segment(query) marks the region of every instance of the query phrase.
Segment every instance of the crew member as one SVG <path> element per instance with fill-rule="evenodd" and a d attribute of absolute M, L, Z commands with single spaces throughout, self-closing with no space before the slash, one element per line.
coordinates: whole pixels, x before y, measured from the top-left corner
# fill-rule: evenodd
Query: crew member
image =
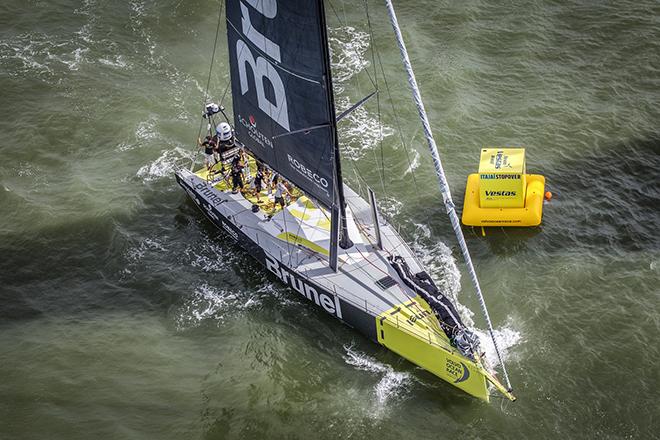
<path fill-rule="evenodd" d="M 273 209 L 273 214 L 278 204 L 280 205 L 283 210 L 286 206 L 286 202 L 284 197 L 285 193 L 288 197 L 291 197 L 291 193 L 284 184 L 284 182 L 280 178 L 276 177 L 273 182 L 274 188 L 274 199 L 275 201 Z"/>
<path fill-rule="evenodd" d="M 221 122 L 216 128 L 216 136 L 219 153 L 221 155 L 223 154 L 235 146 L 233 131 L 230 125 L 226 122 Z"/>
<path fill-rule="evenodd" d="M 263 203 L 260 199 L 260 194 L 262 190 L 265 177 L 264 175 L 264 171 L 260 163 L 257 163 L 257 170 L 255 176 L 253 180 L 254 190 L 257 199 L 257 203 Z"/>
<path fill-rule="evenodd" d="M 249 161 L 249 157 L 247 153 L 244 148 L 241 148 L 239 154 L 243 163 L 244 181 L 248 182 L 252 179 L 251 172 Z"/>
<path fill-rule="evenodd" d="M 243 165 L 241 161 L 240 154 L 234 157 L 232 164 L 231 170 L 232 188 L 232 193 L 236 194 L 238 191 L 243 189 L 243 175 L 242 168 L 243 170 Z"/>
<path fill-rule="evenodd" d="M 217 146 L 217 142 L 215 138 L 207 135 L 202 143 L 200 139 L 198 139 L 199 145 L 205 147 L 205 155 L 204 162 L 209 172 L 218 161 L 219 163 L 219 156 Z"/>

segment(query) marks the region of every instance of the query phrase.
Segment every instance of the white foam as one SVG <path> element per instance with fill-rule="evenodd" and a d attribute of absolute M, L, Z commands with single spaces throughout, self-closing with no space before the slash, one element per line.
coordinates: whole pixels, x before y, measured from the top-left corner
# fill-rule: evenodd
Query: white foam
<path fill-rule="evenodd" d="M 370 64 L 365 56 L 369 46 L 369 35 L 367 32 L 359 31 L 349 25 L 337 28 L 330 28 L 328 37 L 330 49 L 332 71 L 335 88 L 339 85 L 338 93 L 342 91 L 341 84 L 347 81 Z"/>
<path fill-rule="evenodd" d="M 369 34 L 348 26 L 330 29 L 329 36 L 333 74 L 333 83 L 335 94 L 339 97 L 336 101 L 338 112 L 346 110 L 354 104 L 348 97 L 342 95 L 346 83 L 370 64 L 365 56 L 369 46 Z M 383 124 L 376 115 L 371 115 L 363 105 L 346 116 L 338 128 L 341 141 L 342 156 L 352 160 L 357 160 L 364 156 L 367 151 L 372 150 L 384 139 L 394 133 L 393 129 Z M 368 89 L 372 89 L 371 82 Z"/>
<path fill-rule="evenodd" d="M 175 320 L 177 328 L 180 331 L 196 327 L 206 320 L 211 320 L 222 322 L 228 317 L 235 316 L 237 310 L 240 311 L 260 306 L 261 302 L 259 297 L 245 292 L 236 292 L 212 286 L 206 283 L 196 287 L 191 297 L 189 297 L 176 313 Z"/>
<path fill-rule="evenodd" d="M 188 260 L 191 266 L 200 269 L 204 272 L 224 272 L 228 266 L 235 260 L 235 254 L 228 252 L 221 246 L 209 240 L 204 240 L 203 242 L 192 245 L 186 248 L 183 253 Z"/>
<path fill-rule="evenodd" d="M 20 162 L 22 163 L 19 163 L 17 168 L 15 168 L 16 172 L 19 177 L 32 177 L 36 176 L 39 172 L 39 169 L 35 167 L 29 163 L 25 162 Z"/>
<path fill-rule="evenodd" d="M 131 0 L 129 3 L 131 11 L 131 16 L 135 19 L 138 24 L 141 24 L 141 20 L 145 15 L 145 5 L 144 1 Z"/>
<path fill-rule="evenodd" d="M 379 146 L 381 141 L 395 133 L 393 129 L 383 124 L 379 121 L 377 116 L 370 114 L 364 106 L 356 109 L 344 118 L 338 127 L 341 143 L 342 157 L 353 160 L 357 160 L 364 156 L 366 152 Z M 349 108 L 352 104 L 347 98 L 343 97 L 337 100 L 338 111 L 340 112 Z"/>
<path fill-rule="evenodd" d="M 519 344 L 522 340 L 522 336 L 520 332 L 508 327 L 499 328 L 494 330 L 494 336 L 497 342 L 498 347 L 503 360 L 505 361 L 509 358 L 510 350 L 513 347 Z M 485 354 L 489 365 L 493 366 L 497 366 L 499 362 L 493 341 L 487 331 L 477 330 L 476 333 L 479 338 L 481 347 Z"/>
<path fill-rule="evenodd" d="M 21 34 L 11 39 L 0 42 L 0 60 L 6 60 L 10 61 L 14 59 L 18 60 L 22 63 L 24 71 L 17 72 L 13 69 L 5 68 L 10 72 L 17 74 L 25 73 L 36 74 L 45 73 L 52 74 L 52 69 L 47 64 L 49 52 L 49 48 L 53 45 L 44 34 Z"/>
<path fill-rule="evenodd" d="M 390 220 L 400 213 L 403 203 L 390 196 L 384 196 L 378 199 L 378 207 L 381 213 L 389 220 Z"/>
<path fill-rule="evenodd" d="M 102 58 L 98 59 L 98 63 L 119 69 L 125 69 L 129 67 L 129 63 L 125 59 L 123 55 L 117 55 L 111 58 Z"/>
<path fill-rule="evenodd" d="M 140 262 L 145 255 L 149 252 L 166 252 L 167 250 L 163 244 L 157 239 L 149 238 L 145 238 L 140 242 L 138 246 L 133 247 L 127 250 L 125 254 L 128 261 L 134 264 Z"/>
<path fill-rule="evenodd" d="M 158 120 L 158 116 L 151 114 L 147 120 L 139 123 L 135 131 L 135 138 L 139 141 L 151 140 L 159 138 L 159 135 L 156 127 Z"/>
<path fill-rule="evenodd" d="M 160 156 L 152 162 L 143 166 L 137 171 L 136 176 L 140 178 L 145 182 L 148 182 L 167 177 L 171 178 L 176 168 L 176 164 L 182 161 L 182 159 L 190 158 L 191 153 L 180 147 L 175 147 L 177 148 L 162 151 Z"/>
<path fill-rule="evenodd" d="M 420 161 L 420 154 L 417 150 L 413 150 L 414 152 L 414 156 L 407 169 L 405 170 L 404 175 L 405 175 L 409 174 L 413 172 L 419 167 Z"/>
<path fill-rule="evenodd" d="M 390 400 L 402 397 L 406 392 L 412 380 L 410 374 L 405 372 L 397 372 L 390 366 L 379 362 L 365 354 L 355 351 L 352 346 L 344 346 L 345 352 L 346 353 L 343 357 L 346 363 L 360 370 L 365 371 L 381 376 L 379 382 L 374 386 L 375 407 L 377 411 L 382 411 Z"/>
<path fill-rule="evenodd" d="M 200 324 L 203 320 L 211 318 L 223 320 L 223 311 L 235 296 L 232 292 L 226 290 L 213 287 L 203 283 L 201 286 L 196 287 L 193 294 L 180 309 L 175 319 L 178 330 L 183 330 L 195 327 Z"/>
<path fill-rule="evenodd" d="M 91 37 L 92 30 L 92 24 L 90 23 L 86 23 L 88 24 L 83 25 L 80 30 L 75 32 L 74 34 L 78 35 L 83 42 L 88 43 L 92 43 L 93 41 Z"/>
<path fill-rule="evenodd" d="M 48 53 L 47 58 L 58 62 L 63 64 L 67 66 L 69 70 L 74 71 L 79 70 L 81 64 L 86 61 L 85 56 L 86 53 L 89 52 L 89 48 L 85 48 L 77 47 L 72 52 L 59 55 Z"/>

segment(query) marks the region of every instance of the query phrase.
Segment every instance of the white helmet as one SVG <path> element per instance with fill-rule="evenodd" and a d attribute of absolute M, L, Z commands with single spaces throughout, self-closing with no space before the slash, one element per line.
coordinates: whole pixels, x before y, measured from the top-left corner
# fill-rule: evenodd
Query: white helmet
<path fill-rule="evenodd" d="M 221 141 L 227 141 L 231 139 L 232 135 L 232 130 L 229 124 L 225 122 L 221 122 L 216 128 L 216 132 L 218 136 Z"/>

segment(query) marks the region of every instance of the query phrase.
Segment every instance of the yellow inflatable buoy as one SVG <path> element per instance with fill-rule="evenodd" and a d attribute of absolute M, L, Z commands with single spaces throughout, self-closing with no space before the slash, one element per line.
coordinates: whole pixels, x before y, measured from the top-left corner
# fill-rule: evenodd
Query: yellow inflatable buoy
<path fill-rule="evenodd" d="M 526 174 L 525 148 L 498 147 L 498 148 L 482 148 L 479 166 L 479 173 L 469 175 L 466 189 L 462 219 L 463 224 L 470 226 L 538 226 L 541 222 L 544 196 L 548 201 L 553 196 L 549 191 L 544 193 L 545 179 L 542 175 Z"/>
<path fill-rule="evenodd" d="M 524 206 L 519 208 L 504 207 L 486 208 L 480 207 L 479 187 L 480 181 L 479 173 L 468 175 L 468 179 L 462 216 L 462 223 L 469 226 L 537 226 L 541 223 L 545 181 L 544 176 L 531 174 L 526 175 L 526 186 Z"/>

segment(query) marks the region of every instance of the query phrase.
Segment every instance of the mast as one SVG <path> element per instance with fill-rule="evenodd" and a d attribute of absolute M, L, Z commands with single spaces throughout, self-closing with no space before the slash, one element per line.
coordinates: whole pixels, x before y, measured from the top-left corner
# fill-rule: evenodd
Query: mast
<path fill-rule="evenodd" d="M 337 246 L 346 249 L 352 247 L 353 244 L 348 235 L 346 215 L 346 207 L 341 169 L 341 163 L 337 130 L 336 112 L 334 102 L 334 95 L 332 87 L 332 79 L 325 13 L 324 4 L 323 0 L 319 0 L 319 16 L 323 53 L 323 59 L 326 64 L 327 80 L 326 92 L 328 97 L 329 121 L 331 126 L 333 149 L 333 156 L 335 179 L 335 198 L 331 212 L 331 226 L 339 222 L 338 234 L 334 233 L 331 234 L 330 253 L 330 266 L 335 272 L 337 269 Z M 335 231 L 337 227 L 331 227 L 331 232 Z M 333 208 L 338 204 L 338 209 Z"/>
<path fill-rule="evenodd" d="M 408 76 L 408 80 L 419 115 L 422 122 L 425 135 L 434 164 L 444 204 L 455 234 L 458 241 L 469 273 L 480 303 L 496 353 L 500 362 L 509 393 L 512 388 L 505 365 L 502 358 L 494 335 L 494 331 L 476 273 L 463 235 L 447 181 L 425 109 L 400 29 L 393 5 L 391 0 L 385 0 L 390 20 L 393 28 L 404 66 Z"/>

